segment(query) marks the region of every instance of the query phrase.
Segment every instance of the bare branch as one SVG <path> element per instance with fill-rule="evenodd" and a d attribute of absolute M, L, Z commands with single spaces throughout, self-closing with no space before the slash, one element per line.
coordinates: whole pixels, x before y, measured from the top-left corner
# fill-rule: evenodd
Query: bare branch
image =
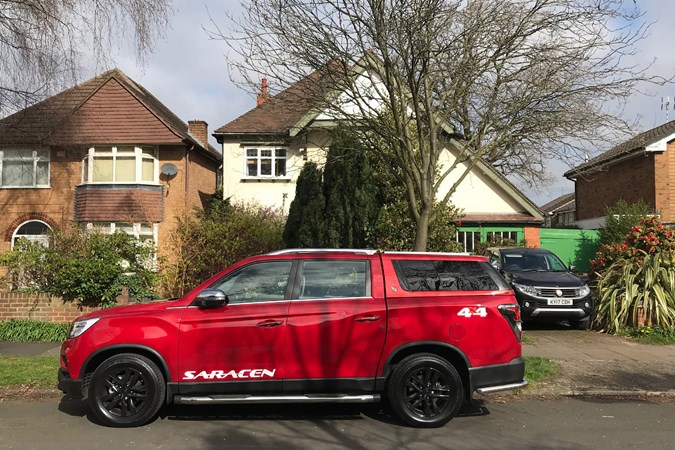
<path fill-rule="evenodd" d="M 229 17 L 223 29 L 214 18 L 213 39 L 223 39 L 230 49 L 228 60 L 234 81 L 244 88 L 255 92 L 261 77 L 269 78 L 277 93 L 318 69 L 320 73 L 312 96 L 316 109 L 346 123 L 374 144 L 373 149 L 401 169 L 402 183 L 406 188 L 412 217 L 417 221 L 417 249 L 426 246 L 426 231 L 435 199 L 449 202 L 455 189 L 479 160 L 484 159 L 503 174 L 528 184 L 543 179 L 547 160 L 571 158 L 630 129 L 627 121 L 608 112 L 608 106 L 620 105 L 644 83 L 662 85 L 674 77 L 649 75 L 649 66 L 642 67 L 628 62 L 649 29 L 633 2 L 618 0 L 269 0 L 241 0 L 245 12 L 241 18 Z M 465 152 L 453 163 L 441 168 L 439 159 L 448 146 L 450 135 L 461 140 Z M 438 192 L 450 183 L 449 191 Z"/>

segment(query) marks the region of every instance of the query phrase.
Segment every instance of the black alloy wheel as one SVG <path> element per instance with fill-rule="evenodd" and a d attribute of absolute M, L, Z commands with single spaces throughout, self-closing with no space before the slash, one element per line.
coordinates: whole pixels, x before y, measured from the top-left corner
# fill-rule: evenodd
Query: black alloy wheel
<path fill-rule="evenodd" d="M 115 427 L 130 427 L 143 425 L 153 418 L 163 403 L 166 392 L 165 382 L 162 374 L 154 362 L 140 355 L 128 354 L 121 354 L 112 357 L 102 363 L 93 374 L 89 390 L 89 400 L 93 415 L 103 424 Z"/>
<path fill-rule="evenodd" d="M 461 379 L 456 369 L 448 361 L 434 354 L 421 354 L 409 356 L 398 363 L 389 380 L 388 395 L 392 409 L 399 418 L 408 425 L 419 427 L 435 427 L 442 426 L 454 417 L 458 412 L 463 400 L 463 389 Z"/>
<path fill-rule="evenodd" d="M 425 420 L 430 420 L 442 413 L 450 401 L 450 396 L 451 390 L 444 375 L 438 370 L 432 367 L 427 366 L 419 369 L 411 374 L 403 387 L 404 391 L 403 396 L 406 406 L 412 413 Z"/>

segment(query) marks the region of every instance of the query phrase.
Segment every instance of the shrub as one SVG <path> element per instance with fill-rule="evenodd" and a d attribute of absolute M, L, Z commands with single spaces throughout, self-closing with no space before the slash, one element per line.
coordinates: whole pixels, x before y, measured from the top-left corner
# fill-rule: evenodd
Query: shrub
<path fill-rule="evenodd" d="M 612 263 L 598 279 L 597 288 L 598 305 L 596 310 L 595 323 L 599 328 L 612 332 L 618 332 L 629 327 L 634 328 L 638 327 L 642 315 L 646 324 L 671 330 L 675 327 L 675 255 L 674 251 L 648 252 L 638 249 L 633 257 L 622 257 Z"/>
<path fill-rule="evenodd" d="M 655 216 L 641 219 L 638 224 L 632 227 L 621 242 L 613 244 L 602 244 L 595 257 L 591 262 L 591 272 L 598 276 L 602 273 L 615 262 L 621 260 L 629 260 L 633 258 L 640 258 L 640 252 L 651 254 L 675 249 L 675 236 L 670 228 L 664 226 L 660 220 Z"/>
<path fill-rule="evenodd" d="M 654 214 L 654 210 L 642 200 L 638 202 L 630 204 L 622 199 L 611 206 L 605 209 L 605 226 L 599 230 L 598 238 L 600 245 L 605 244 L 610 245 L 620 243 L 624 241 L 626 235 L 631 231 L 632 227 L 639 224 L 642 219 Z"/>
<path fill-rule="evenodd" d="M 216 193 L 205 213 L 198 211 L 193 214 L 179 217 L 175 228 L 169 236 L 171 255 L 163 265 L 162 290 L 166 296 L 181 296 L 220 270 L 244 258 L 283 248 L 283 238 L 284 218 L 280 210 L 250 204 L 232 203 L 219 199 L 220 193 Z"/>
<path fill-rule="evenodd" d="M 53 323 L 33 320 L 15 319 L 11 319 L 0 323 L 0 341 L 27 342 L 60 342 L 66 339 L 69 328 L 69 324 Z"/>
<path fill-rule="evenodd" d="M 414 247 L 415 235 L 415 225 L 407 210 L 408 206 L 405 200 L 382 206 L 376 225 L 376 232 L 377 240 L 374 244 L 378 248 L 383 250 L 412 251 Z M 461 244 L 456 241 L 456 223 L 460 215 L 457 209 L 451 205 L 441 206 L 437 204 L 434 211 L 436 218 L 429 226 L 427 250 L 431 252 L 448 252 L 461 251 Z"/>
<path fill-rule="evenodd" d="M 13 251 L 0 256 L 0 264 L 7 266 L 9 284 L 15 289 L 38 291 L 61 297 L 67 301 L 77 301 L 86 306 L 113 306 L 117 297 L 125 286 L 130 296 L 136 298 L 156 298 L 156 294 L 152 291 L 156 278 L 153 268 L 154 247 L 123 233 L 105 234 L 80 227 L 74 227 L 58 230 L 52 230 L 47 248 L 38 243 L 19 240 Z"/>

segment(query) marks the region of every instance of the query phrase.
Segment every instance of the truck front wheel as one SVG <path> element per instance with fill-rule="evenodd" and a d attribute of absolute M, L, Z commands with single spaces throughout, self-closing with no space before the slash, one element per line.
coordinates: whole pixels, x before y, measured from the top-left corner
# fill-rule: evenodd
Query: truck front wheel
<path fill-rule="evenodd" d="M 123 353 L 111 357 L 106 360 L 94 371 L 89 388 L 88 398 L 91 410 L 94 416 L 104 425 L 115 427 L 133 427 L 143 425 L 149 421 L 156 415 L 163 403 L 166 393 L 166 387 L 164 377 L 156 364 L 144 356 L 128 353 Z"/>
<path fill-rule="evenodd" d="M 410 426 L 421 427 L 438 427 L 442 426 L 452 419 L 458 412 L 462 404 L 463 396 L 462 380 L 454 366 L 444 359 L 434 354 L 418 354 L 409 356 L 399 362 L 390 377 L 387 390 L 388 398 L 392 409 L 398 418 Z"/>

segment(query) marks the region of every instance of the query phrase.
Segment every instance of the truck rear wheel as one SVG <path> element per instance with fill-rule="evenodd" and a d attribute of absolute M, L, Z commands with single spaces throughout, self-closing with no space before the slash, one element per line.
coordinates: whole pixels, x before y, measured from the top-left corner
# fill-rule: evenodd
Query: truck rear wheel
<path fill-rule="evenodd" d="M 441 427 L 456 416 L 462 404 L 463 396 L 462 380 L 454 366 L 444 359 L 434 354 L 418 354 L 409 356 L 398 363 L 389 380 L 387 393 L 391 408 L 399 419 L 411 426 L 420 427 Z"/>
<path fill-rule="evenodd" d="M 144 356 L 128 353 L 124 353 L 110 357 L 106 360 L 94 371 L 91 381 L 88 395 L 90 407 L 93 414 L 103 425 L 114 427 L 134 427 L 142 425 L 149 421 L 156 415 L 163 403 L 166 393 L 166 387 L 164 377 L 156 364 Z"/>

